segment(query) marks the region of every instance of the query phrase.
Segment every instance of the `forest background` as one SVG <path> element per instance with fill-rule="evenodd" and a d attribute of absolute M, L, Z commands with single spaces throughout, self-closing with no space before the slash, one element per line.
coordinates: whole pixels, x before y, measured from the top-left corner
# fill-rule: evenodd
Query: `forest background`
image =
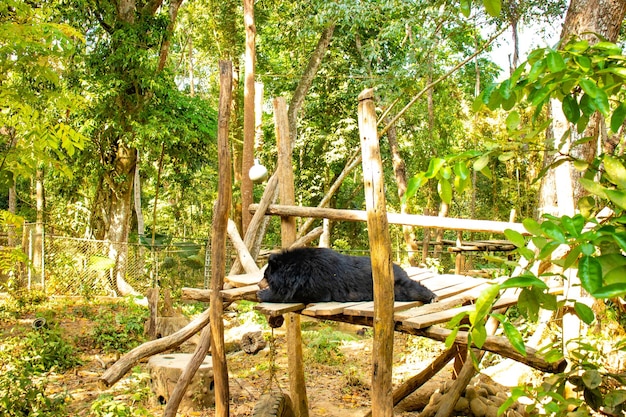
<path fill-rule="evenodd" d="M 573 190 L 569 204 L 555 199 L 560 187 L 540 186 L 550 180 L 553 166 L 573 166 L 581 172 L 602 162 L 599 142 L 615 149 L 621 141 L 621 72 L 611 69 L 612 80 L 597 79 L 579 70 L 606 72 L 621 48 L 605 41 L 618 41 L 623 13 L 623 2 L 607 2 L 598 16 L 586 1 L 486 1 L 473 9 L 470 1 L 332 3 L 236 2 L 187 1 L 49 2 L 38 4 L 9 0 L 2 5 L 2 113 L 3 156 L 1 169 L 8 247 L 17 247 L 17 231 L 24 219 L 35 224 L 35 236 L 58 235 L 104 240 L 108 247 L 87 262 L 113 268 L 112 290 L 122 295 L 136 291 L 125 281 L 129 241 L 155 248 L 177 239 L 208 238 L 217 186 L 216 133 L 217 61 L 233 61 L 235 78 L 231 133 L 234 174 L 232 216 L 243 235 L 251 218 L 247 206 L 258 199 L 264 185 L 254 185 L 247 174 L 255 158 L 274 171 L 276 154 L 271 98 L 282 96 L 288 99 L 298 205 L 363 209 L 362 181 L 357 166 L 359 155 L 355 97 L 364 88 L 374 86 L 381 115 L 381 139 L 388 186 L 386 192 L 390 211 L 507 221 L 514 210 L 518 218 L 538 219 L 542 214 L 572 215 L 575 202 L 582 199 L 587 215 L 603 205 L 597 196 L 620 208 L 621 190 L 583 189 L 594 197 L 584 199 L 576 177 L 566 177 Z M 592 32 L 601 34 L 573 52 L 580 55 L 596 53 L 604 57 L 589 60 L 563 58 L 564 43 L 537 50 L 520 66 L 518 28 L 531 26 L 536 32 L 567 15 L 561 38 Z M 330 245 L 341 250 L 367 250 L 367 230 L 359 223 L 331 223 Z M 392 240 L 403 255 L 418 253 L 412 262 L 426 262 L 429 253 L 420 253 L 416 242 L 429 241 L 428 231 L 394 227 Z M 488 54 L 500 39 L 510 38 L 509 69 L 497 68 Z M 576 125 L 579 131 L 553 129 L 549 100 L 557 99 L 569 125 Z M 585 131 L 599 115 L 611 121 L 591 137 Z M 279 247 L 278 229 L 270 223 L 264 246 Z M 11 271 L 21 253 L 7 250 L 3 264 Z M 570 76 L 570 85 L 556 86 L 557 74 Z M 571 144 L 594 150 L 579 157 Z M 511 76 L 498 87 L 492 83 L 504 73 Z M 203 265 L 199 252 L 185 259 Z M 7 284 L 21 279 L 13 274 Z M 299 234 L 312 225 L 303 223 Z"/>

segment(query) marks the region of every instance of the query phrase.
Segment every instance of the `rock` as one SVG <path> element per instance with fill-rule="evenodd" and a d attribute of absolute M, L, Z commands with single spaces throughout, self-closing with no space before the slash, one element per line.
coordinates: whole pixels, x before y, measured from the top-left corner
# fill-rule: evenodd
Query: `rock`
<path fill-rule="evenodd" d="M 486 405 L 486 410 L 485 417 L 496 417 L 498 416 L 497 411 L 498 411 L 498 407 L 492 404 L 487 406 Z"/>
<path fill-rule="evenodd" d="M 399 403 L 396 409 L 403 411 L 415 411 L 422 410 L 426 407 L 436 391 L 441 391 L 442 384 L 435 381 L 428 381 L 417 390 Z"/>
<path fill-rule="evenodd" d="M 465 397 L 470 401 L 478 397 L 477 396 L 476 388 L 473 386 L 467 386 L 465 392 Z"/>
<path fill-rule="evenodd" d="M 466 414 L 469 410 L 469 403 L 468 399 L 464 397 L 460 397 L 456 404 L 455 403 L 454 411 L 460 413 Z"/>
<path fill-rule="evenodd" d="M 470 410 L 475 417 L 485 417 L 487 409 L 486 405 L 485 404 L 481 398 L 477 397 L 470 400 L 469 405 Z"/>

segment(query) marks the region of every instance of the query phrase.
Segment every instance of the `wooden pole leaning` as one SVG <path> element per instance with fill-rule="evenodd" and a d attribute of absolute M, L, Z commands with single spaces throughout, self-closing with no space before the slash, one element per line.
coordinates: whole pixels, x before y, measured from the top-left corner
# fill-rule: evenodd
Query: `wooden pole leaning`
<path fill-rule="evenodd" d="M 308 402 L 303 367 L 303 357 L 300 315 L 293 313 L 289 313 L 285 315 L 287 331 L 287 342 L 290 394 L 296 417 L 308 417 Z M 284 97 L 274 98 L 275 125 L 278 154 L 279 199 L 282 204 L 295 204 L 294 178 L 292 160 L 292 144 L 290 139 L 286 103 Z M 281 217 L 281 240 L 283 248 L 289 248 L 296 239 L 296 217 Z"/>
<path fill-rule="evenodd" d="M 394 328 L 393 308 L 394 302 L 394 286 L 392 257 L 384 191 L 384 179 L 376 123 L 376 116 L 372 89 L 366 89 L 358 96 L 358 119 L 362 153 L 363 176 L 367 214 L 367 221 L 374 286 L 374 338 L 372 368 L 372 417 L 391 417 L 393 413 L 393 398 L 392 375 Z"/>

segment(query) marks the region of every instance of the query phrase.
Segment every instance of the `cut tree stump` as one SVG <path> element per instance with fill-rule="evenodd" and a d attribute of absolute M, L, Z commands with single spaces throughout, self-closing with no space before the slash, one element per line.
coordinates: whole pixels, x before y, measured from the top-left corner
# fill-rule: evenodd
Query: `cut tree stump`
<path fill-rule="evenodd" d="M 261 331 L 257 331 L 255 332 L 249 332 L 243 335 L 241 339 L 241 347 L 244 352 L 248 354 L 255 354 L 266 347 L 266 342 L 263 335 Z"/>
<path fill-rule="evenodd" d="M 156 355 L 149 359 L 148 365 L 151 377 L 151 387 L 156 398 L 160 404 L 167 404 L 179 378 L 191 358 L 192 354 L 175 353 L 173 354 Z M 201 410 L 213 406 L 215 402 L 213 370 L 211 356 L 207 356 L 200 366 L 188 387 L 179 407 L 180 410 L 188 409 Z"/>

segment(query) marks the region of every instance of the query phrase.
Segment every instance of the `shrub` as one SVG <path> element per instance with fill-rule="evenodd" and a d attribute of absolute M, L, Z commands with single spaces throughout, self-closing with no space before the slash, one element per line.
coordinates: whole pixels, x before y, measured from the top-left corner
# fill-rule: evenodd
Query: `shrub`
<path fill-rule="evenodd" d="M 130 301 L 127 305 L 127 308 L 118 312 L 108 311 L 98 317 L 91 335 L 92 336 L 95 347 L 107 352 L 125 352 L 139 345 L 145 340 L 143 334 L 145 322 L 149 316 L 149 310 Z"/>

